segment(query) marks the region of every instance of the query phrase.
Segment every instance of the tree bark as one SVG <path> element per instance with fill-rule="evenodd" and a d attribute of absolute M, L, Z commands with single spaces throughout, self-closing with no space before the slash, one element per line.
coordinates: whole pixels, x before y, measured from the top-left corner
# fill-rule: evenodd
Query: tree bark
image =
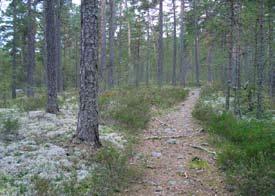
<path fill-rule="evenodd" d="M 148 21 L 147 24 L 147 55 L 146 70 L 146 76 L 145 81 L 146 79 L 146 83 L 147 87 L 149 85 L 150 75 L 150 70 L 151 54 L 150 56 L 151 51 L 150 46 L 151 48 L 150 30 L 150 10 L 148 7 L 147 14 Z"/>
<path fill-rule="evenodd" d="M 273 105 L 275 105 L 275 55 L 273 53 L 273 46 L 274 42 L 273 39 L 274 30 L 273 23 L 273 10 L 272 5 L 270 2 L 269 9 L 269 16 L 268 20 L 269 24 L 269 58 L 270 76 L 270 94 L 272 101 Z"/>
<path fill-rule="evenodd" d="M 232 78 L 232 74 L 233 56 L 233 44 L 234 46 L 233 39 L 233 31 L 235 23 L 234 21 L 235 16 L 234 9 L 234 0 L 230 0 L 229 4 L 230 14 L 230 30 L 228 39 L 229 49 L 229 59 L 227 71 L 227 85 L 226 102 L 226 110 L 229 110 L 230 108 L 230 99 Z"/>
<path fill-rule="evenodd" d="M 48 97 L 47 101 L 46 112 L 51 113 L 56 113 L 60 110 L 59 109 L 57 101 L 57 78 L 56 70 L 57 64 L 55 56 L 56 48 L 56 40 L 55 35 L 56 37 L 55 26 L 55 21 L 54 0 L 46 0 L 45 9 L 46 29 L 46 39 L 47 45 L 46 43 L 47 49 L 47 81 Z"/>
<path fill-rule="evenodd" d="M 160 0 L 159 3 L 159 32 L 158 49 L 158 61 L 157 68 L 158 84 L 161 88 L 162 84 L 163 78 L 163 0 Z"/>
<path fill-rule="evenodd" d="M 98 129 L 99 125 L 98 112 L 98 21 L 98 0 L 82 0 L 81 5 L 81 49 L 80 72 L 80 103 L 79 108 L 77 128 L 75 137 L 97 148 L 101 146 L 99 139 L 99 133 Z"/>
<path fill-rule="evenodd" d="M 55 56 L 56 60 L 55 60 L 57 64 L 56 63 L 57 75 L 57 88 L 58 92 L 62 92 L 64 90 L 62 65 L 61 52 L 61 24 L 62 26 L 61 19 L 61 14 L 63 2 L 62 1 L 64 0 L 56 0 L 55 3 L 55 27 L 56 39 L 55 43 L 56 45 L 55 50 L 56 48 Z"/>
<path fill-rule="evenodd" d="M 100 11 L 100 39 L 101 37 L 100 46 L 100 61 L 99 74 L 100 78 L 104 81 L 103 79 L 104 75 L 104 71 L 106 68 L 106 16 L 105 18 L 106 10 L 106 0 L 101 0 Z"/>
<path fill-rule="evenodd" d="M 237 11 L 235 30 L 236 28 L 236 76 L 235 87 L 234 112 L 236 116 L 241 117 L 240 103 L 241 83 L 241 42 L 240 38 L 241 39 L 240 35 L 241 31 L 240 21 L 241 7 L 241 3 L 238 1 L 237 0 L 236 7 L 236 13 Z"/>
<path fill-rule="evenodd" d="M 32 0 L 28 0 L 27 4 L 28 6 L 28 10 L 27 37 L 27 79 L 27 85 L 28 83 L 27 90 L 27 96 L 29 97 L 33 97 L 34 95 L 33 87 L 34 83 L 33 74 L 34 74 L 35 64 L 35 22 L 33 14 L 32 5 Z"/>
<path fill-rule="evenodd" d="M 177 57 L 177 29 L 176 31 L 177 26 L 175 25 L 177 25 L 176 18 L 176 9 L 175 0 L 172 0 L 173 6 L 173 68 L 172 83 L 175 87 L 176 83 L 176 73 Z"/>
<path fill-rule="evenodd" d="M 194 18 L 195 36 L 195 68 L 196 72 L 195 70 L 196 76 L 196 85 L 199 86 L 200 86 L 200 70 L 199 53 L 199 36 L 198 17 L 197 10 L 198 12 L 197 7 L 197 0 L 194 0 L 194 16 L 195 14 Z"/>
<path fill-rule="evenodd" d="M 257 108 L 256 115 L 257 119 L 258 119 L 262 118 L 263 114 L 263 90 L 264 70 L 264 26 L 264 0 L 260 0 L 259 3 L 259 7 L 258 9 L 259 13 L 258 26 L 259 30 L 258 37 L 259 35 L 258 42 L 258 50 L 257 55 L 258 53 L 257 60 Z"/>
<path fill-rule="evenodd" d="M 181 85 L 184 86 L 185 86 L 185 78 L 186 74 L 185 63 L 185 41 L 184 37 L 185 31 L 184 16 L 185 4 L 185 0 L 181 0 L 181 5 L 180 22 L 180 77 Z"/>
<path fill-rule="evenodd" d="M 110 6 L 110 11 L 109 28 L 109 45 L 110 55 L 109 59 L 108 76 L 108 82 L 109 88 L 112 88 L 114 85 L 114 33 L 115 29 L 114 27 L 115 9 L 115 4 L 114 0 L 110 0 L 109 2 Z"/>
<path fill-rule="evenodd" d="M 212 36 L 211 38 L 211 42 L 209 48 L 208 46 L 207 61 L 206 59 L 207 65 L 207 79 L 209 83 L 212 83 L 213 79 L 212 68 L 212 54 L 213 56 L 212 52 L 213 54 L 214 43 L 212 43 Z"/>
<path fill-rule="evenodd" d="M 16 97 L 16 66 L 17 68 L 16 61 L 16 55 L 17 51 L 16 47 L 17 39 L 17 33 L 16 22 L 17 18 L 16 14 L 16 0 L 14 0 L 12 1 L 12 5 L 13 11 L 12 9 L 13 15 L 13 20 L 12 24 L 13 28 L 13 33 L 12 48 L 12 52 L 11 50 L 12 56 L 12 81 L 11 90 L 12 98 L 15 99 Z"/>

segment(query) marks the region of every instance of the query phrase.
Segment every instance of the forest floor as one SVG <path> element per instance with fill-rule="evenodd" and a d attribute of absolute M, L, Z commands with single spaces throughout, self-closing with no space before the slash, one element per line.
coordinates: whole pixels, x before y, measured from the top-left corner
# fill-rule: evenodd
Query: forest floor
<path fill-rule="evenodd" d="M 175 109 L 167 114 L 153 118 L 150 122 L 142 137 L 141 141 L 136 148 L 136 156 L 131 160 L 131 164 L 136 165 L 143 165 L 145 169 L 144 174 L 140 182 L 133 185 L 121 195 L 135 195 L 139 196 L 160 195 L 222 195 L 233 195 L 226 190 L 223 175 L 219 170 L 216 163 L 215 150 L 208 143 L 208 135 L 199 124 L 192 116 L 192 111 L 200 95 L 200 90 L 196 89 L 190 91 L 188 98 L 182 103 L 175 107 Z"/>

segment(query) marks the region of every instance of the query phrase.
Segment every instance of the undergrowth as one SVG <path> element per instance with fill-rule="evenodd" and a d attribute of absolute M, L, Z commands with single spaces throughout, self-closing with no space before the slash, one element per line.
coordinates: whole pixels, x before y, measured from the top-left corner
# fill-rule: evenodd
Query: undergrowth
<path fill-rule="evenodd" d="M 218 114 L 211 106 L 205 104 L 202 100 L 204 96 L 195 107 L 193 114 L 194 117 L 201 121 L 212 136 L 212 141 L 220 151 L 218 158 L 218 162 L 223 170 L 224 169 L 227 175 L 227 182 L 236 188 L 236 191 L 241 195 L 274 195 L 275 193 L 274 189 L 275 183 L 274 181 L 275 177 L 275 156 L 274 152 L 275 140 L 274 133 L 275 135 L 275 123 L 270 120 L 263 120 L 259 121 L 255 120 L 249 120 L 251 121 L 237 119 L 230 113 L 223 112 L 222 114 Z"/>
<path fill-rule="evenodd" d="M 171 87 L 167 86 L 162 88 L 152 87 L 142 87 L 134 89 L 116 89 L 102 93 L 99 98 L 100 115 L 102 123 L 114 125 L 118 130 L 122 130 L 125 137 L 128 142 L 123 150 L 116 148 L 110 144 L 106 144 L 97 152 L 95 156 L 91 158 L 91 163 L 96 163 L 96 168 L 91 172 L 89 176 L 82 181 L 78 183 L 76 175 L 72 176 L 62 184 L 56 187 L 52 183 L 47 180 L 36 177 L 33 182 L 35 191 L 35 193 L 46 193 L 49 195 L 84 195 L 107 196 L 120 192 L 132 182 L 141 176 L 142 168 L 134 167 L 128 163 L 132 155 L 133 157 L 133 146 L 138 138 L 138 133 L 145 128 L 150 119 L 155 114 L 151 112 L 152 107 L 158 110 L 163 110 L 171 108 L 174 105 L 184 100 L 187 95 L 187 91 L 177 87 Z"/>

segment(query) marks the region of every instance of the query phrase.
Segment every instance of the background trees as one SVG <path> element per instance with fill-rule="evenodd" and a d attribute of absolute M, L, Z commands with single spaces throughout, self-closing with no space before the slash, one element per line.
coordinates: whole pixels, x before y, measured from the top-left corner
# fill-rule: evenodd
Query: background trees
<path fill-rule="evenodd" d="M 100 41 L 99 58 L 100 89 L 104 90 L 106 86 L 113 87 L 120 85 L 166 84 L 197 85 L 206 81 L 222 87 L 226 96 L 226 109 L 234 109 L 237 114 L 239 101 L 231 103 L 230 98 L 234 97 L 236 101 L 245 84 L 250 93 L 251 105 L 254 111 L 256 104 L 259 109 L 265 100 L 267 90 L 274 101 L 274 57 L 273 53 L 274 43 L 274 3 L 270 0 L 263 0 L 262 13 L 262 25 L 259 24 L 260 15 L 254 13 L 260 13 L 259 1 L 244 1 L 232 0 L 224 1 L 178 0 L 172 1 L 164 0 L 160 1 L 152 0 L 133 1 L 129 0 L 101 0 L 100 5 L 100 30 L 99 35 Z M 10 1 L 9 7 L 1 12 L 1 39 L 0 43 L 2 60 L 1 67 L 11 77 L 1 83 L 6 90 L 1 91 L 3 97 L 15 97 L 16 89 L 28 90 L 30 96 L 36 91 L 44 89 L 47 83 L 46 72 L 44 68 L 46 60 L 46 50 L 44 42 L 46 34 L 44 34 L 45 20 L 43 13 L 43 3 L 39 1 L 15 1 Z M 54 7 L 56 36 L 55 57 L 56 61 L 57 87 L 59 91 L 78 87 L 79 82 L 80 40 L 80 7 L 67 0 L 54 1 Z M 16 2 L 15 8 L 11 2 Z M 261 51 L 259 46 L 266 49 Z"/>

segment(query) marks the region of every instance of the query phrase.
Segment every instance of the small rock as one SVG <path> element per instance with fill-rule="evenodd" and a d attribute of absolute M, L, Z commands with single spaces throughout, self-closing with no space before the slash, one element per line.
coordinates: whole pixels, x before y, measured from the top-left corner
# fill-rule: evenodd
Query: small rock
<path fill-rule="evenodd" d="M 28 115 L 30 119 L 41 118 L 43 117 L 45 113 L 42 111 L 30 111 L 28 114 Z"/>
<path fill-rule="evenodd" d="M 177 157 L 178 160 L 179 158 L 179 160 L 184 158 L 184 157 L 180 155 L 180 156 Z"/>
<path fill-rule="evenodd" d="M 169 186 L 174 186 L 178 183 L 174 180 L 169 180 L 168 183 Z"/>
<path fill-rule="evenodd" d="M 177 174 L 180 176 L 185 176 L 185 170 L 183 165 L 180 165 L 177 171 Z"/>
<path fill-rule="evenodd" d="M 160 158 L 162 156 L 161 152 L 152 152 L 152 157 L 156 158 Z"/>
<path fill-rule="evenodd" d="M 230 192 L 234 192 L 235 191 L 235 187 L 232 185 L 229 184 L 225 186 L 225 189 Z"/>
<path fill-rule="evenodd" d="M 163 190 L 164 189 L 160 186 L 157 186 L 155 190 L 155 192 L 162 192 Z"/>
<path fill-rule="evenodd" d="M 177 140 L 175 139 L 169 139 L 169 141 L 168 139 L 166 143 L 169 144 L 177 144 Z"/>
<path fill-rule="evenodd" d="M 57 115 L 55 114 L 47 113 L 43 116 L 48 120 L 55 120 Z"/>

